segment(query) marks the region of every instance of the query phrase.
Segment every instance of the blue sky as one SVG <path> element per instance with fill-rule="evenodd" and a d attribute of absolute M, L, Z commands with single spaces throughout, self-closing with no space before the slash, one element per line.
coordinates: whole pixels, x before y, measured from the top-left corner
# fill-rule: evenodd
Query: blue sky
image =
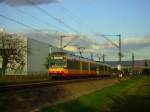
<path fill-rule="evenodd" d="M 150 38 L 150 0 L 35 0 L 38 1 L 43 1 L 41 2 L 37 2 L 39 7 L 45 9 L 48 13 L 52 15 L 56 18 L 64 22 L 75 30 L 76 30 L 80 33 L 83 33 L 89 35 L 94 35 L 95 33 L 106 34 L 116 34 L 121 33 L 123 41 L 129 39 L 134 38 L 135 40 L 135 44 L 133 40 L 133 46 L 131 48 L 140 41 L 141 43 L 146 41 L 144 39 Z M 52 29 L 60 31 L 70 32 L 74 32 L 73 30 L 67 29 L 64 25 L 53 19 L 49 17 L 40 11 L 34 6 L 29 5 L 24 2 L 20 2 L 21 0 L 1 0 L 0 7 L 0 14 L 10 17 L 16 20 L 20 21 L 37 29 Z M 24 27 L 0 17 L 0 27 L 4 27 L 6 31 L 11 32 L 22 32 L 26 29 Z M 131 49 L 138 55 L 144 54 L 142 56 L 138 56 L 137 58 L 141 57 L 146 58 L 150 58 L 150 53 L 142 53 L 145 51 L 149 52 L 150 48 L 150 42 L 148 41 L 147 43 L 143 43 L 141 48 L 135 49 L 137 48 Z M 47 24 L 43 24 L 43 23 L 17 11 L 17 10 L 21 10 L 31 15 L 35 16 L 46 23 L 52 24 L 51 26 Z M 92 36 L 88 37 L 95 41 L 99 41 L 106 42 L 102 37 L 96 37 Z M 112 40 L 117 41 L 116 37 L 110 37 Z M 102 52 L 106 52 L 106 49 L 103 49 Z M 107 52 L 113 50 L 111 49 L 107 50 Z M 128 41 L 130 45 L 132 44 Z M 131 54 L 128 54 L 128 58 L 129 56 Z"/>

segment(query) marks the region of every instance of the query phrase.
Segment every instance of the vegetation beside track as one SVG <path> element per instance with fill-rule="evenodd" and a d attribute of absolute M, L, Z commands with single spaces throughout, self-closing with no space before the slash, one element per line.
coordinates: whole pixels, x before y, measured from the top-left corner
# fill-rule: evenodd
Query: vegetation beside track
<path fill-rule="evenodd" d="M 58 105 L 48 107 L 41 109 L 41 112 L 148 112 L 150 109 L 150 77 L 146 76 L 142 76 L 144 77 L 134 77 L 128 80 L 124 80 L 118 83 L 111 86 L 87 95 L 80 97 L 75 100 L 71 101 L 61 104 L 56 104 Z"/>
<path fill-rule="evenodd" d="M 15 88 L 9 88 L 8 86 L 8 92 L 7 89 L 0 88 L 1 92 L 0 93 L 0 112 L 34 112 L 38 110 L 43 107 L 50 105 L 53 105 L 57 103 L 69 101 L 73 99 L 76 99 L 77 97 L 91 93 L 95 91 L 111 85 L 118 82 L 117 79 L 104 79 L 106 80 L 102 80 L 78 81 L 74 83 L 70 82 L 72 83 L 64 82 L 67 84 L 63 84 L 61 83 L 60 85 L 52 82 L 49 86 L 49 84 L 37 86 L 38 87 L 29 86 L 25 86 L 20 88 L 20 86 Z"/>

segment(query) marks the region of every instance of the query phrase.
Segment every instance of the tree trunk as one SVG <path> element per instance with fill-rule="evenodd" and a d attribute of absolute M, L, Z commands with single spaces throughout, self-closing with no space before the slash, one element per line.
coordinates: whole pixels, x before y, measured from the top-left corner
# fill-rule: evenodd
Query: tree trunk
<path fill-rule="evenodd" d="M 5 75 L 7 67 L 8 61 L 8 57 L 9 56 L 5 55 L 1 57 L 3 58 L 2 66 L 2 75 Z"/>

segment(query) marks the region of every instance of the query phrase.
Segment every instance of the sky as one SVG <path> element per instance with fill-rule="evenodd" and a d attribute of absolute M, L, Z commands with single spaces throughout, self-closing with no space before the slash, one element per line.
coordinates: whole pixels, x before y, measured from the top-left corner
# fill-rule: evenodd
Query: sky
<path fill-rule="evenodd" d="M 100 34 L 111 35 L 121 34 L 122 40 L 123 60 L 131 60 L 132 53 L 136 54 L 135 55 L 135 59 L 150 59 L 150 15 L 150 0 L 0 0 L 0 27 L 4 28 L 7 32 L 14 33 L 32 31 L 29 29 L 37 29 L 42 31 L 41 33 L 45 33 L 44 31 L 58 31 L 62 32 L 75 34 L 80 35 L 85 35 L 78 38 L 74 43 L 75 44 L 87 48 L 86 52 L 101 53 L 106 55 L 106 59 L 111 60 L 116 60 L 118 59 L 117 55 L 118 49 L 114 47 L 111 43 L 107 41 L 101 36 L 96 36 L 96 34 Z M 77 47 L 72 45 L 66 47 L 66 49 L 78 52 L 77 51 Z M 111 36 L 107 38 L 109 38 L 114 42 L 118 43 L 118 36 Z M 29 27 L 25 27 L 16 23 L 16 20 L 24 24 Z M 7 18 L 15 20 L 14 23 Z M 64 43 L 70 40 L 66 38 Z M 45 38 L 41 36 L 43 39 Z M 52 41 L 52 39 L 49 40 Z"/>

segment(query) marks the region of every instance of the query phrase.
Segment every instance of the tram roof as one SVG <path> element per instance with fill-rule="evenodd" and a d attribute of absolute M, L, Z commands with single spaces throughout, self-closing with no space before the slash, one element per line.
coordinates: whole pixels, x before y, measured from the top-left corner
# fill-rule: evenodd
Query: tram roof
<path fill-rule="evenodd" d="M 100 62 L 87 58 L 76 55 L 74 53 L 68 52 L 60 51 L 58 52 L 53 52 L 52 55 L 62 55 L 66 56 L 70 59 L 80 60 L 88 62 L 95 63 L 105 66 L 107 66 L 112 67 L 108 64 Z"/>

